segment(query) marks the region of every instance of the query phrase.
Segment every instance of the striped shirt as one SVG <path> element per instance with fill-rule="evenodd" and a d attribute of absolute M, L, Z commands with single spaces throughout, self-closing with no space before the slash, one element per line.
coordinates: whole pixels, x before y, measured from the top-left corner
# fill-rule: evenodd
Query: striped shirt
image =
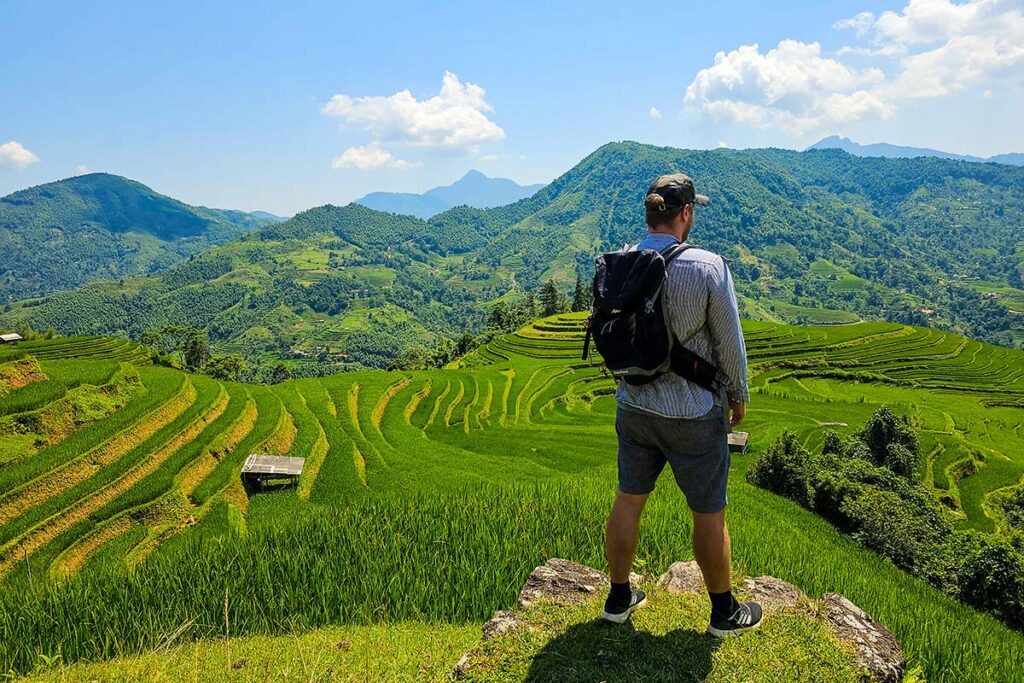
<path fill-rule="evenodd" d="M 675 257 L 668 265 L 663 293 L 663 303 L 666 320 L 677 341 L 690 350 L 715 364 L 728 380 L 727 394 L 730 402 L 749 401 L 746 352 L 731 275 L 724 258 L 712 252 L 694 247 Z M 671 371 L 644 385 L 634 386 L 619 379 L 616 394 L 617 404 L 628 410 L 639 410 L 667 417 L 692 419 L 703 416 L 722 400 L 718 396 Z M 632 249 L 654 248 L 660 251 L 677 241 L 674 236 L 664 233 L 650 233 Z"/>

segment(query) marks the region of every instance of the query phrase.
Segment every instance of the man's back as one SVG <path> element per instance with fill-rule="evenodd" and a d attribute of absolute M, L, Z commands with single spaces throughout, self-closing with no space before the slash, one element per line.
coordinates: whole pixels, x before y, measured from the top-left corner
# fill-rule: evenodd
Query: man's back
<path fill-rule="evenodd" d="M 729 381 L 728 392 L 730 400 L 746 402 L 748 398 L 746 354 L 731 277 L 724 258 L 707 250 L 691 247 L 673 259 L 667 269 L 663 303 L 667 321 L 677 341 L 693 352 L 717 365 Z M 616 395 L 617 402 L 626 410 L 640 410 L 668 417 L 695 418 L 703 416 L 722 400 L 709 391 L 670 371 L 648 384 L 636 386 L 620 381 Z M 673 235 L 662 233 L 650 233 L 635 247 L 662 250 L 677 241 Z"/>

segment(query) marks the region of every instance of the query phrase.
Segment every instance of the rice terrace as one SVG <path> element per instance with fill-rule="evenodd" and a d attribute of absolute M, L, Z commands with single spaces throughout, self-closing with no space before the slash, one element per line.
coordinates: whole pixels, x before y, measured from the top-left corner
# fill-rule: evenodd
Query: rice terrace
<path fill-rule="evenodd" d="M 273 634 L 336 623 L 370 625 L 421 619 L 440 624 L 473 623 L 510 604 L 521 578 L 550 555 L 599 563 L 595 530 L 609 492 L 601 478 L 612 465 L 611 383 L 598 364 L 580 362 L 583 314 L 561 314 L 499 337 L 443 370 L 408 372 L 366 371 L 264 386 L 224 382 L 151 364 L 139 347 L 102 338 L 73 338 L 24 343 L 3 355 L 4 422 L 40 425 L 32 438 L 10 443 L 2 476 L 0 558 L 5 588 L 0 599 L 3 669 L 28 672 L 43 659 L 95 660 L 158 648 L 170 637 L 183 641 L 223 634 L 228 613 L 231 635 Z M 925 328 L 881 322 L 812 327 L 746 322 L 753 397 L 748 426 L 755 455 L 788 429 L 809 449 L 819 448 L 827 430 L 848 434 L 883 404 L 908 415 L 920 436 L 925 482 L 963 527 L 997 534 L 1009 524 L 998 501 L 1024 477 L 1022 418 L 1024 358 L 1017 352 Z M 1010 680 L 1020 671 L 1021 635 L 912 578 L 794 505 L 743 482 L 754 455 L 735 457 L 729 495 L 742 518 L 735 536 L 748 576 L 769 571 L 810 591 L 839 590 L 894 630 L 914 663 L 936 680 Z M 297 490 L 247 496 L 238 477 L 245 457 L 251 453 L 300 454 L 307 460 Z M 688 553 L 677 526 L 686 517 L 668 497 L 656 504 L 643 563 L 656 571 Z M 130 395 L 72 429 L 48 430 L 67 412 L 117 396 L 127 381 Z M 929 627 L 899 607 L 909 594 L 917 600 Z M 307 589 L 317 584 L 345 588 L 318 594 Z M 373 600 L 351 600 L 352 594 L 373 594 Z"/>
<path fill-rule="evenodd" d="M 699 3 L 665 7 L 599 0 L 546 3 L 174 2 L 0 2 L 0 683 L 394 683 L 1024 683 L 1024 92 L 1024 0 L 860 0 Z"/>

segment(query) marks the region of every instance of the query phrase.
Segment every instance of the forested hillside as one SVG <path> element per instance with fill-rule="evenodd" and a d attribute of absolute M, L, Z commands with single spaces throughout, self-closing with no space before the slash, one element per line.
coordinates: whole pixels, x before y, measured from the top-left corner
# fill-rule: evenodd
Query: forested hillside
<path fill-rule="evenodd" d="M 73 334 L 125 334 L 135 337 L 171 324 L 207 329 L 214 351 L 238 353 L 254 364 L 285 357 L 300 373 L 317 374 L 349 368 L 386 367 L 408 347 L 436 345 L 483 329 L 495 301 L 513 301 L 552 278 L 567 295 L 576 280 L 589 281 L 595 254 L 637 239 L 643 233 L 642 198 L 651 177 L 680 170 L 696 178 L 697 188 L 713 197 L 711 206 L 700 209 L 691 241 L 729 257 L 746 318 L 813 323 L 881 319 L 932 326 L 1008 346 L 1024 345 L 1024 195 L 1024 168 L 930 158 L 908 159 L 859 158 L 840 151 L 732 150 L 691 151 L 625 142 L 605 145 L 532 197 L 498 209 L 453 208 L 427 221 L 370 210 L 359 205 L 318 207 L 233 242 L 209 250 L 159 276 L 96 284 L 13 307 L 0 321 Z"/>
<path fill-rule="evenodd" d="M 110 174 L 93 173 L 34 187 L 0 198 L 0 296 L 3 302 L 75 287 L 91 280 L 114 279 L 130 275 L 155 273 L 211 246 L 231 239 L 273 221 L 239 211 L 226 211 L 191 206 L 157 193 L 140 183 Z"/>

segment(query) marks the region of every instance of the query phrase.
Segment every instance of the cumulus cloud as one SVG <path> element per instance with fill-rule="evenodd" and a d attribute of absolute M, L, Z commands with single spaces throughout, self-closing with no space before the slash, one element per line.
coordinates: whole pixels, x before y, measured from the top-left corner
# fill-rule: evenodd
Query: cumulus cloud
<path fill-rule="evenodd" d="M 16 141 L 13 140 L 6 143 L 0 144 L 0 168 L 11 168 L 18 169 L 26 167 L 40 161 L 39 157 Z"/>
<path fill-rule="evenodd" d="M 90 168 L 86 165 L 76 165 L 74 171 L 76 175 L 78 175 L 90 173 Z"/>
<path fill-rule="evenodd" d="M 649 116 L 654 119 L 662 119 L 662 112 L 657 108 L 652 106 L 649 111 Z"/>
<path fill-rule="evenodd" d="M 375 142 L 362 146 L 355 146 L 347 149 L 339 156 L 333 160 L 331 165 L 333 169 L 345 169 L 352 168 L 362 170 L 379 169 L 383 168 L 398 170 L 404 170 L 415 167 L 412 163 L 395 157 L 388 151 Z"/>
<path fill-rule="evenodd" d="M 487 116 L 493 109 L 486 100 L 484 88 L 472 83 L 462 83 L 456 74 L 445 72 L 439 94 L 424 100 L 417 100 L 407 89 L 388 96 L 353 97 L 336 93 L 322 109 L 323 114 L 336 117 L 371 134 L 375 141 L 392 141 L 418 148 L 476 152 L 481 144 L 504 139 L 505 132 Z"/>
<path fill-rule="evenodd" d="M 878 16 L 868 13 L 861 13 L 866 21 L 858 31 L 859 36 L 868 38 L 871 47 L 864 49 L 868 55 L 897 57 L 899 61 L 895 77 L 879 92 L 889 99 L 941 97 L 1006 75 L 1024 63 L 1024 17 L 1019 0 L 972 0 L 959 4 L 946 0 L 911 0 L 901 11 L 887 11 Z"/>
<path fill-rule="evenodd" d="M 878 68 L 854 69 L 833 58 L 823 56 L 820 44 L 784 39 L 774 48 L 762 53 L 758 44 L 745 45 L 731 51 L 716 54 L 713 65 L 701 70 L 686 89 L 685 103 L 717 119 L 726 119 L 763 128 L 780 127 L 799 136 L 838 116 L 847 121 L 856 120 L 872 115 L 889 116 L 891 108 L 870 92 L 870 88 L 885 80 L 884 74 Z"/>
<path fill-rule="evenodd" d="M 941 97 L 974 87 L 986 88 L 1002 78 L 1014 78 L 1024 63 L 1024 15 L 1021 0 L 970 0 L 957 4 L 949 0 L 910 0 L 900 11 L 862 12 L 832 24 L 836 30 L 853 31 L 857 41 L 830 55 L 823 54 L 820 44 L 786 40 L 764 53 L 756 43 L 717 53 L 712 65 L 699 71 L 685 91 L 684 104 L 711 117 L 763 128 L 777 127 L 799 137 L 840 124 L 892 116 L 904 100 Z M 861 58 L 856 67 L 844 58 L 853 55 Z"/>

